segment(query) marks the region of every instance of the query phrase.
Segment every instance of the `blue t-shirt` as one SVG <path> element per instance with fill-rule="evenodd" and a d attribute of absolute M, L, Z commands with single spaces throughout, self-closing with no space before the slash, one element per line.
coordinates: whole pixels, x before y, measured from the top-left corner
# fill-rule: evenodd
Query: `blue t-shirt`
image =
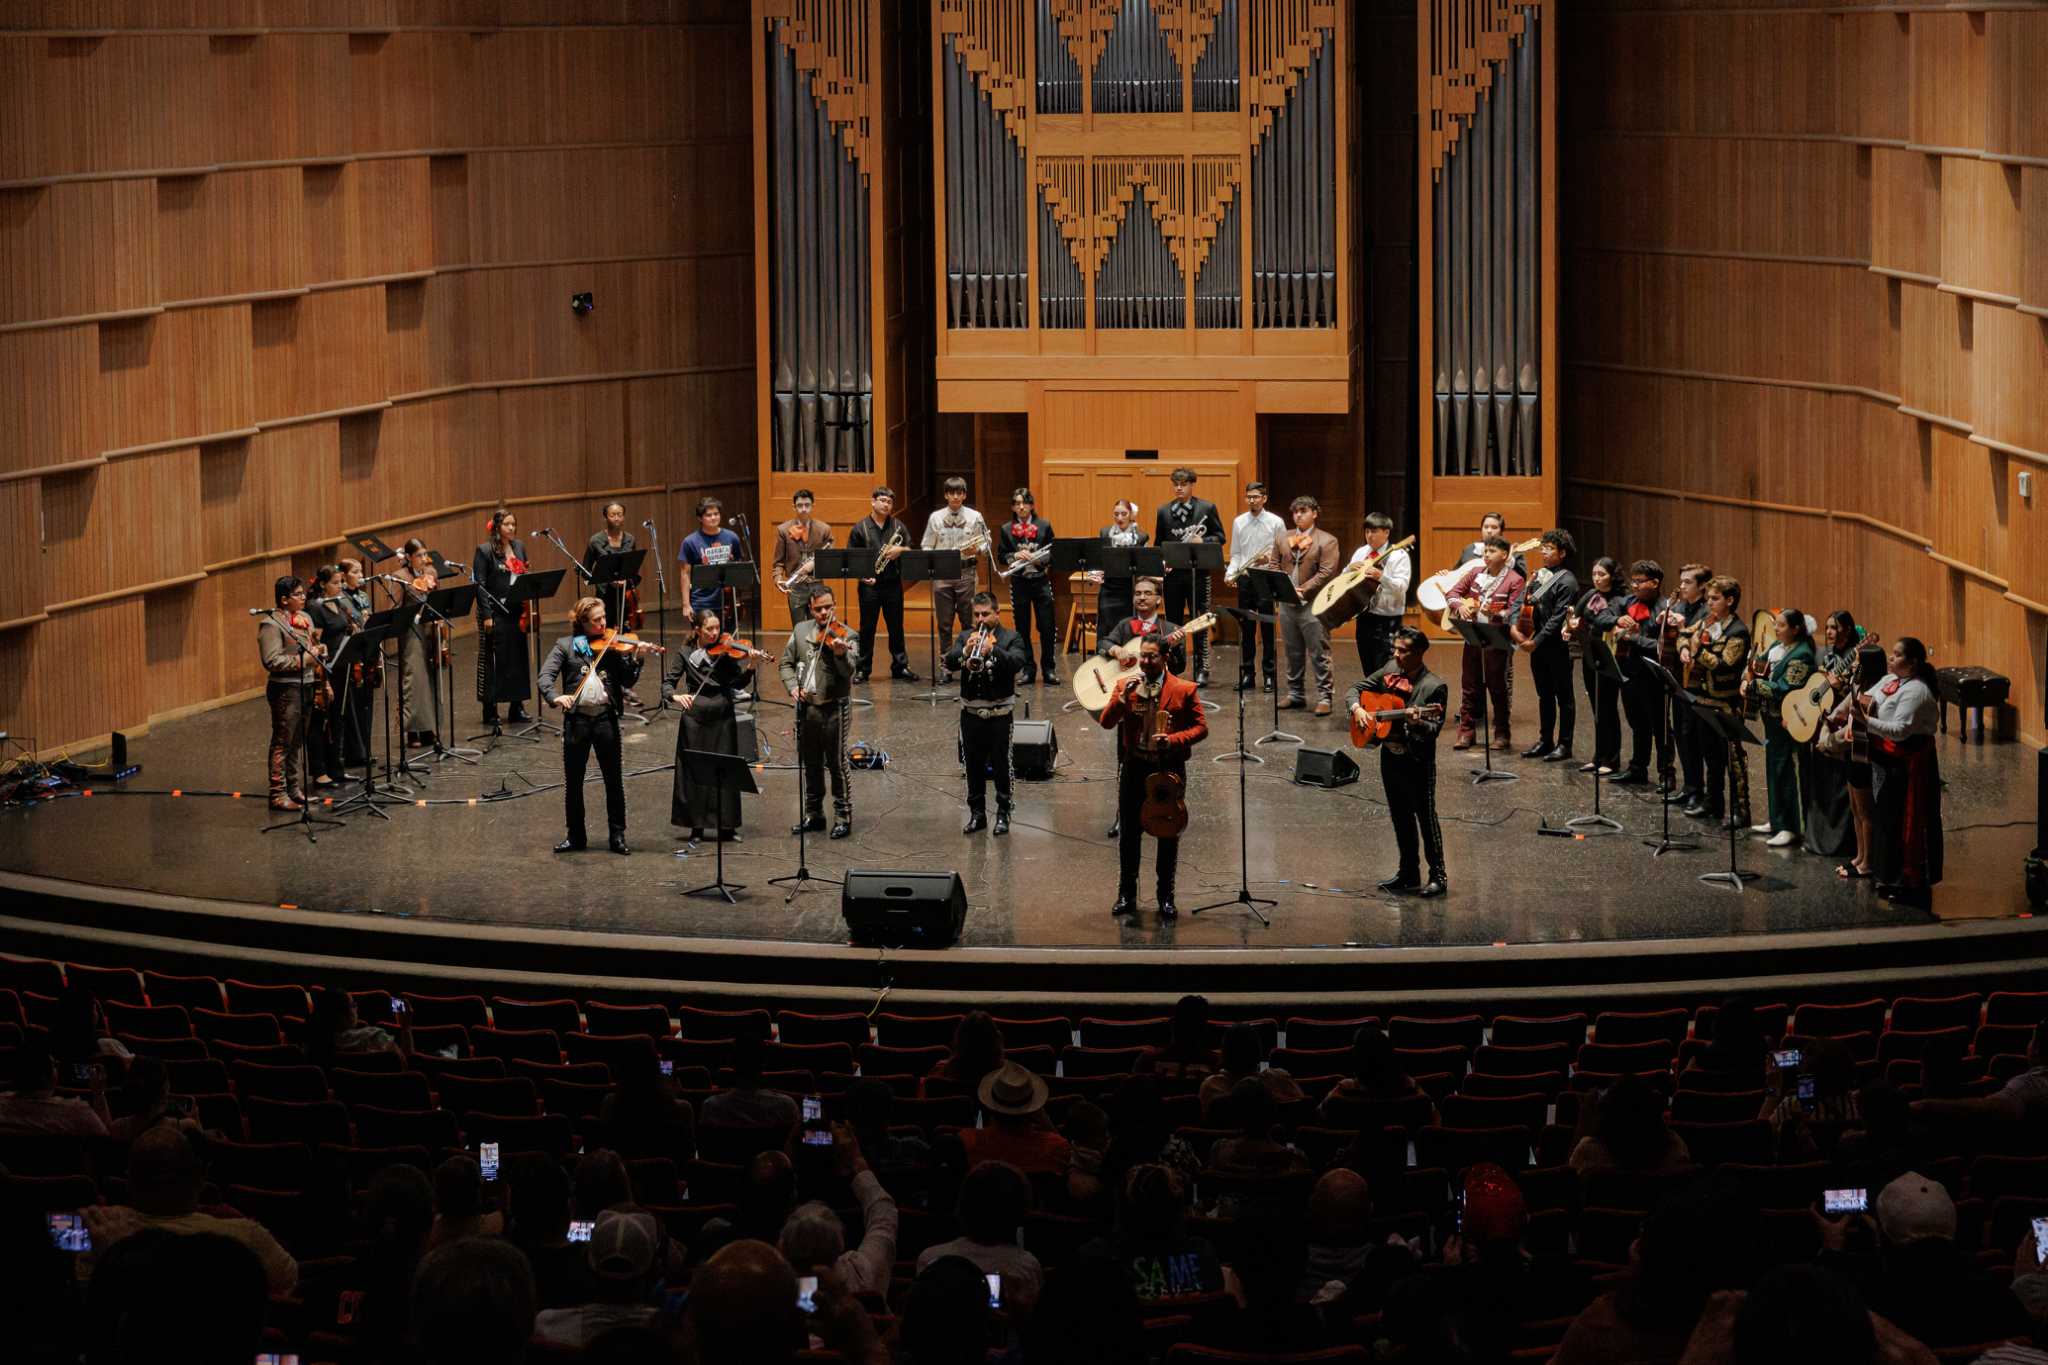
<path fill-rule="evenodd" d="M 707 537 L 701 530 L 693 532 L 682 540 L 678 554 L 679 562 L 691 565 L 723 565 L 734 561 L 740 557 L 741 542 L 733 531 L 721 528 L 714 536 Z M 717 609 L 720 604 L 720 593 L 717 589 L 699 590 L 693 587 L 690 592 L 690 602 L 693 610 Z"/>

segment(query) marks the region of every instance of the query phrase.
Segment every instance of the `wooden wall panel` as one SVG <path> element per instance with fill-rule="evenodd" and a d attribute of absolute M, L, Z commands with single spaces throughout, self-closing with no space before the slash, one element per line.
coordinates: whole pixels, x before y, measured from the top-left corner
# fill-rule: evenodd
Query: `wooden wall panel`
<path fill-rule="evenodd" d="M 2021 289 L 2021 167 L 1967 158 L 1944 158 L 1941 187 L 1942 249 L 1938 274 L 1945 283 L 2017 300 Z"/>
<path fill-rule="evenodd" d="M 293 288 L 306 283 L 307 259 L 299 168 L 285 167 L 157 180 L 157 204 L 164 301 L 208 298 Z"/>
<path fill-rule="evenodd" d="M 202 571 L 199 459 L 196 448 L 184 447 L 111 463 L 77 473 L 41 480 L 44 603 L 68 601 Z"/>
<path fill-rule="evenodd" d="M 100 436 L 104 449 L 207 436 L 246 428 L 256 420 L 251 357 L 250 310 L 244 304 L 174 310 L 155 317 L 100 326 L 97 371 L 105 411 Z"/>
<path fill-rule="evenodd" d="M 200 464 L 203 504 L 204 550 L 207 564 L 243 559 L 274 547 L 295 547 L 339 534 L 340 436 L 337 421 L 322 421 L 265 431 L 256 436 L 203 449 Z"/>
<path fill-rule="evenodd" d="M 625 486 L 625 415 L 622 385 L 612 382 L 509 388 L 500 394 L 501 443 L 488 463 L 499 488 L 497 494 L 486 488 L 484 496 L 511 496 L 516 489 L 532 493 L 559 493 L 582 488 L 605 489 Z"/>
<path fill-rule="evenodd" d="M 1914 143 L 1941 149 L 1976 149 L 1985 146 L 1986 68 L 1983 12 L 1918 13 L 1912 20 L 1912 129 L 1909 137 Z"/>
<path fill-rule="evenodd" d="M 751 226 L 722 203 L 725 194 L 744 192 L 751 167 L 750 152 L 744 140 L 679 145 L 479 154 L 468 159 L 477 225 L 472 259 L 478 262 L 522 262 L 589 257 L 673 254 L 685 250 L 725 252 L 743 265 L 752 253 Z"/>
<path fill-rule="evenodd" d="M 210 579 L 154 592 L 143 596 L 144 642 L 147 693 L 152 714 L 174 711 L 208 701 L 219 693 L 217 659 L 203 647 L 207 637 L 207 621 L 218 617 L 210 608 L 218 590 L 209 593 Z"/>
<path fill-rule="evenodd" d="M 156 207 L 151 183 L 138 180 L 71 183 L 0 192 L 0 260 L 35 262 L 37 268 L 0 271 L 0 324 L 107 312 L 150 306 L 160 300 L 159 257 L 152 228 Z"/>
<path fill-rule="evenodd" d="M 738 387 L 751 382 L 751 367 L 743 365 L 727 371 L 628 381 L 624 386 L 625 458 L 621 486 L 636 486 L 709 478 L 754 479 L 755 458 L 751 446 L 753 427 L 752 403 L 739 400 Z"/>
<path fill-rule="evenodd" d="M 1942 214 L 1942 158 L 1902 149 L 1880 147 L 1870 148 L 1870 261 L 1875 266 L 1922 276 L 1938 276 L 1941 270 Z"/>
<path fill-rule="evenodd" d="M 0 482 L 0 622 L 20 620 L 37 614 L 48 599 L 43 594 L 43 558 L 41 549 L 39 489 L 36 480 L 23 479 Z"/>
<path fill-rule="evenodd" d="M 429 269 L 433 263 L 430 162 L 426 157 L 381 159 L 303 168 L 303 200 L 307 243 L 305 273 L 308 283 L 364 279 Z"/>
<path fill-rule="evenodd" d="M 0 385 L 0 473 L 91 458 L 104 448 L 104 417 L 95 378 L 98 368 L 97 329 L 89 325 L 0 334 L 0 373 L 12 381 Z"/>
<path fill-rule="evenodd" d="M 299 298 L 260 302 L 251 307 L 256 409 L 261 421 L 328 411 L 379 401 L 389 396 L 382 341 L 387 326 L 382 286 L 316 292 Z"/>

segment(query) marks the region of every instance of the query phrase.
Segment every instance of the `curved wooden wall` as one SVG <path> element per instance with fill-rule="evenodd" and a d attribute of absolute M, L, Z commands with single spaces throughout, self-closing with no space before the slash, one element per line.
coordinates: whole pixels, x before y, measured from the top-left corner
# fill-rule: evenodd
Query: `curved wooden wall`
<path fill-rule="evenodd" d="M 1564 351 L 1568 375 L 1566 520 L 1607 553 L 1710 560 L 1776 607 L 1794 603 L 1817 615 L 1844 605 L 1889 638 L 1919 634 L 1944 664 L 1980 664 L 2011 676 L 2020 733 L 2040 743 L 2048 612 L 2048 167 L 2048 106 L 2039 89 L 2048 64 L 2048 11 L 1907 4 L 1864 11 L 1811 4 L 1779 10 L 1631 5 L 1569 8 L 1562 40 Z"/>
<path fill-rule="evenodd" d="M 43 2 L 11 6 L 0 42 L 0 672 L 0 727 L 50 750 L 261 686 L 245 607 L 267 605 L 273 578 L 332 558 L 345 532 L 420 536 L 465 563 L 492 504 L 513 499 L 539 566 L 561 562 L 531 531 L 550 524 L 576 549 L 613 495 L 659 523 L 670 554 L 701 491 L 750 509 L 754 499 L 748 35 L 744 0 L 404 0 L 218 0 L 174 8 L 189 28 L 159 27 L 164 6 Z M 578 320 L 567 305 L 576 290 L 594 291 L 596 312 Z"/>

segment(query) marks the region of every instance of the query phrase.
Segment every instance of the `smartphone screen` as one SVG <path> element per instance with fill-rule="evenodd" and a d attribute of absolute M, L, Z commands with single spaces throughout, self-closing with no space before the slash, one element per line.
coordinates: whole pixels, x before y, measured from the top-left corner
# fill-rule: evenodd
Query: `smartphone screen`
<path fill-rule="evenodd" d="M 1855 1213 L 1866 1212 L 1868 1204 L 1867 1191 L 1861 1188 L 1825 1190 L 1823 1196 L 1823 1211 L 1830 1214 Z"/>
<path fill-rule="evenodd" d="M 394 996 L 390 998 L 390 1010 L 393 1015 L 397 1015 L 405 1013 L 408 1007 L 402 997 Z"/>
<path fill-rule="evenodd" d="M 499 1174 L 499 1145 L 496 1141 L 478 1143 L 478 1158 L 482 1180 L 497 1181 Z"/>
<path fill-rule="evenodd" d="M 87 1252 L 92 1249 L 90 1235 L 80 1212 L 51 1212 L 46 1216 L 52 1245 L 61 1251 L 77 1253 Z"/>
<path fill-rule="evenodd" d="M 818 1282 L 816 1276 L 803 1276 L 798 1278 L 797 1306 L 802 1313 L 811 1314 L 816 1311 L 815 1298 Z"/>
<path fill-rule="evenodd" d="M 2037 1255 L 2037 1263 L 2048 1264 L 2048 1218 L 2033 1218 L 2032 1223 Z"/>
<path fill-rule="evenodd" d="M 801 1102 L 801 1118 L 806 1123 L 818 1121 L 823 1117 L 821 1100 L 815 1097 L 804 1097 Z"/>
<path fill-rule="evenodd" d="M 1802 1052 L 1796 1048 L 1774 1052 L 1773 1057 L 1773 1063 L 1778 1070 L 1795 1070 L 1802 1063 Z"/>
<path fill-rule="evenodd" d="M 97 1088 L 101 1083 L 101 1070 L 98 1063 L 87 1061 L 70 1063 L 67 1070 L 70 1085 L 82 1088 Z"/>
<path fill-rule="evenodd" d="M 258 1353 L 255 1357 L 255 1365 L 299 1365 L 300 1357 L 294 1353 Z"/>
<path fill-rule="evenodd" d="M 802 1145 L 825 1148 L 833 1145 L 833 1136 L 829 1128 L 805 1129 L 802 1138 Z"/>
<path fill-rule="evenodd" d="M 664 1077 L 673 1077 L 674 1069 L 674 1064 L 672 1060 L 663 1059 L 659 1061 L 658 1065 L 660 1074 Z"/>
<path fill-rule="evenodd" d="M 999 1309 L 1001 1305 L 1001 1275 L 997 1273 L 987 1273 L 985 1277 L 988 1288 L 988 1304 L 991 1309 Z"/>
<path fill-rule="evenodd" d="M 589 1242 L 594 1230 L 594 1221 L 588 1220 L 573 1220 L 568 1224 L 567 1241 L 574 1243 L 579 1242 L 585 1243 Z"/>
<path fill-rule="evenodd" d="M 1816 1092 L 1815 1081 L 1812 1076 L 1799 1076 L 1796 1082 L 1796 1097 L 1801 1101 L 1809 1102 L 1813 1100 Z"/>

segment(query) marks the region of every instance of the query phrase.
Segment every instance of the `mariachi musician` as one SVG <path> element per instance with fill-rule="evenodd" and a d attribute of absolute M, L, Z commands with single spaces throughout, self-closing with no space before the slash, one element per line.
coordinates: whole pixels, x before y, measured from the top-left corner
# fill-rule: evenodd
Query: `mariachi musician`
<path fill-rule="evenodd" d="M 479 619 L 477 689 L 484 724 L 497 728 L 499 704 L 510 704 L 509 724 L 528 723 L 525 702 L 534 687 L 526 646 L 531 607 L 505 610 L 507 595 L 528 566 L 523 543 L 516 538 L 517 518 L 509 509 L 500 506 L 489 519 L 487 540 L 476 547 L 470 576 L 479 589 L 475 603 Z"/>
<path fill-rule="evenodd" d="M 351 669 L 351 685 L 348 690 L 350 719 L 343 736 L 343 759 L 348 766 L 361 767 L 369 761 L 369 739 L 372 733 L 371 714 L 376 693 L 383 680 L 383 654 L 378 650 L 365 659 L 359 657 Z M 352 621 L 359 626 L 366 625 L 372 610 L 372 601 L 360 559 L 349 557 L 337 561 L 343 576 L 343 596 Z"/>
<path fill-rule="evenodd" d="M 1096 615 L 1098 635 L 1131 615 L 1134 601 L 1134 578 L 1130 576 L 1108 576 L 1098 570 L 1089 575 L 1100 585 Z M 1113 504 L 1111 524 L 1102 528 L 1096 537 L 1105 547 L 1135 549 L 1144 546 L 1148 540 L 1146 532 L 1136 524 L 1138 506 L 1125 498 Z"/>
<path fill-rule="evenodd" d="M 793 627 L 809 619 L 808 600 L 819 583 L 814 571 L 816 553 L 833 548 L 833 527 L 811 516 L 815 498 L 811 489 L 799 488 L 792 496 L 793 516 L 778 525 L 771 567 L 772 580 L 776 589 L 784 594 Z"/>
<path fill-rule="evenodd" d="M 448 665 L 447 625 L 423 611 L 417 614 L 398 644 L 398 694 L 399 728 L 406 746 L 430 746 L 440 741 L 441 670 Z M 419 538 L 409 538 L 401 548 L 405 577 L 399 581 L 404 601 L 415 603 L 439 586 L 432 553 Z"/>
<path fill-rule="evenodd" d="M 616 581 L 598 581 L 594 576 L 599 560 L 606 554 L 630 552 L 638 548 L 635 537 L 626 527 L 625 509 L 621 503 L 611 502 L 604 509 L 604 527 L 591 535 L 581 560 L 593 594 L 605 602 L 608 620 L 618 622 L 624 629 L 639 630 L 644 620 L 644 613 L 639 610 L 637 589 L 641 579 L 637 573 Z"/>
<path fill-rule="evenodd" d="M 345 671 L 331 678 L 331 699 L 309 719 L 310 763 L 309 779 L 315 786 L 326 787 L 346 781 L 345 738 L 352 725 L 357 689 L 349 672 Z M 307 612 L 330 659 L 334 658 L 356 628 L 342 570 L 338 564 L 318 567 Z"/>
<path fill-rule="evenodd" d="M 639 678 L 644 654 L 658 652 L 657 647 L 608 630 L 605 609 L 601 600 L 589 596 L 574 603 L 572 633 L 555 643 L 538 678 L 541 701 L 562 711 L 566 837 L 553 851 L 562 853 L 584 849 L 587 843 L 583 791 L 587 764 L 594 748 L 604 781 L 610 851 L 628 856 L 619 720 L 625 691 Z"/>
<path fill-rule="evenodd" d="M 1622 603 L 1618 586 L 1619 566 L 1612 556 L 1600 556 L 1590 567 L 1591 584 L 1578 597 L 1567 617 L 1564 639 L 1581 644 L 1580 675 L 1593 712 L 1594 746 L 1592 760 L 1580 767 L 1581 772 L 1610 776 L 1620 767 L 1621 732 L 1620 687 L 1599 665 L 1599 652 L 1590 646 L 1595 639 L 1604 640 L 1616 624 Z"/>
<path fill-rule="evenodd" d="M 705 838 L 705 830 L 715 830 L 719 840 L 738 842 L 742 808 L 738 786 L 693 790 L 686 750 L 739 755 L 741 747 L 736 703 L 753 683 L 753 669 L 765 654 L 724 633 L 718 612 L 707 610 L 694 613 L 692 637 L 679 648 L 664 677 L 664 687 L 681 713 L 678 729 L 671 813 L 671 825 L 688 830 L 692 840 Z"/>
<path fill-rule="evenodd" d="M 309 716 L 309 702 L 319 685 L 318 661 L 327 648 L 313 639 L 314 622 L 306 613 L 306 585 L 299 577 L 288 575 L 278 578 L 274 586 L 275 610 L 262 615 L 258 628 L 259 655 L 267 677 L 266 698 L 271 718 L 268 769 L 270 807 L 280 811 L 299 811 L 307 799 L 301 784 L 301 758 Z"/>
<path fill-rule="evenodd" d="M 1722 574 L 1708 580 L 1705 591 L 1706 612 L 1693 637 L 1681 647 L 1680 658 L 1690 690 L 1721 709 L 1739 714 L 1742 706 L 1741 684 L 1748 667 L 1752 644 L 1750 628 L 1735 614 L 1743 592 L 1739 581 Z M 1738 829 L 1750 823 L 1751 813 L 1745 746 L 1740 742 L 1725 742 L 1713 735 L 1701 734 L 1699 740 L 1705 772 L 1705 787 L 1699 798 L 1682 809 L 1685 815 L 1718 821 L 1728 817 Z M 1732 785 L 1733 811 L 1725 809 Z"/>
<path fill-rule="evenodd" d="M 1565 621 L 1581 590 L 1569 563 L 1576 549 L 1569 532 L 1555 528 L 1543 532 L 1538 541 L 1542 564 L 1512 607 L 1515 613 L 1532 607 L 1534 619 L 1526 628 L 1518 621 L 1510 626 L 1510 636 L 1521 650 L 1528 653 L 1539 699 L 1539 739 L 1521 756 L 1552 762 L 1567 761 L 1571 757 L 1576 710 L 1571 684 L 1569 648 L 1562 633 Z"/>
<path fill-rule="evenodd" d="M 851 706 L 851 687 L 860 663 L 859 646 L 848 627 L 836 619 L 834 594 L 829 585 L 819 584 L 806 602 L 811 616 L 792 630 L 779 661 L 779 675 L 794 704 L 802 802 L 801 821 L 790 833 L 824 830 L 823 787 L 828 774 L 836 813 L 829 837 L 842 839 L 851 835 L 851 786 L 846 754 L 846 734 Z"/>
<path fill-rule="evenodd" d="M 1104 728 L 1117 731 L 1120 763 L 1118 785 L 1119 889 L 1112 916 L 1136 915 L 1137 879 L 1148 807 L 1161 806 L 1167 822 L 1186 826 L 1185 786 L 1188 752 L 1208 735 L 1208 727 L 1195 684 L 1174 675 L 1167 667 L 1162 642 L 1155 633 L 1140 640 L 1139 675 L 1121 682 L 1097 719 Z M 1177 919 L 1174 891 L 1179 834 L 1158 836 L 1157 869 L 1158 912 L 1162 921 Z M 1174 778 L 1156 796 L 1148 791 L 1154 777 Z"/>
<path fill-rule="evenodd" d="M 1216 504 L 1194 495 L 1198 474 L 1186 467 L 1180 467 L 1171 472 L 1172 498 L 1156 510 L 1153 544 L 1162 546 L 1169 541 L 1223 545 L 1226 534 Z M 1178 625 L 1209 609 L 1211 586 L 1207 570 L 1168 570 L 1164 587 L 1164 606 L 1167 616 Z M 1205 637 L 1198 637 L 1194 645 L 1194 682 L 1198 687 L 1208 685 L 1208 647 Z"/>
<path fill-rule="evenodd" d="M 1807 617 L 1798 609 L 1789 609 L 1777 616 L 1775 645 L 1769 650 L 1770 669 L 1765 676 L 1744 679 L 1751 697 L 1761 698 L 1761 716 L 1765 737 L 1767 823 L 1752 829 L 1757 834 L 1769 833 L 1769 847 L 1787 847 L 1804 840 L 1804 793 L 1810 786 L 1810 745 L 1794 740 L 1781 717 L 1785 696 L 1804 686 L 1814 670 L 1817 657 Z"/>
<path fill-rule="evenodd" d="M 1446 599 L 1452 615 L 1466 621 L 1500 625 L 1507 621 L 1512 604 L 1522 591 L 1525 578 L 1510 560 L 1512 546 L 1497 532 L 1488 537 L 1477 561 L 1468 565 L 1447 592 Z M 1466 648 L 1461 653 L 1461 704 L 1454 750 L 1468 749 L 1474 743 L 1484 688 L 1484 702 L 1493 733 L 1492 747 L 1505 749 L 1511 745 L 1510 655 L 1505 651 Z M 1495 514 L 1488 514 L 1487 523 L 1495 522 Z"/>
<path fill-rule="evenodd" d="M 1632 749 L 1626 772 L 1616 779 L 1616 786 L 1648 785 L 1651 750 L 1654 741 L 1661 787 L 1670 792 L 1674 777 L 1669 732 L 1665 722 L 1665 693 L 1661 682 L 1645 664 L 1660 652 L 1667 623 L 1659 600 L 1665 572 L 1655 560 L 1640 559 L 1629 567 L 1630 596 L 1617 607 L 1614 635 L 1617 662 L 1624 675 L 1620 699 L 1631 729 Z"/>
<path fill-rule="evenodd" d="M 972 627 L 959 635 L 945 657 L 945 669 L 960 676 L 960 733 L 966 772 L 968 819 L 962 833 L 973 834 L 986 827 L 985 793 L 989 774 L 993 772 L 996 791 L 995 836 L 1007 835 L 1012 806 L 1011 739 L 1016 680 L 1031 658 L 1020 634 L 1003 626 L 993 594 L 977 592 L 971 600 Z"/>
<path fill-rule="evenodd" d="M 1674 677 L 1683 678 L 1682 650 L 1706 617 L 1705 586 L 1713 576 L 1710 565 L 1689 562 L 1680 569 L 1677 591 L 1659 600 L 1656 611 L 1661 622 L 1659 633 L 1659 661 Z M 1690 708 L 1681 704 L 1671 708 L 1671 727 L 1681 786 L 1666 796 L 1667 803 L 1686 807 L 1699 801 L 1706 792 L 1701 737 Z"/>
<path fill-rule="evenodd" d="M 1397 697 L 1404 714 L 1391 718 L 1392 734 L 1379 744 L 1383 787 L 1401 861 L 1395 875 L 1378 883 L 1382 890 L 1434 898 L 1446 894 L 1447 872 L 1435 798 L 1436 773 L 1435 746 L 1448 693 L 1447 685 L 1424 665 L 1428 639 L 1418 628 L 1403 626 L 1394 633 L 1391 659 L 1353 689 L 1352 720 L 1363 725 L 1372 717 L 1360 701 L 1367 692 Z M 1423 859 L 1427 859 L 1428 881 L 1420 876 Z"/>

